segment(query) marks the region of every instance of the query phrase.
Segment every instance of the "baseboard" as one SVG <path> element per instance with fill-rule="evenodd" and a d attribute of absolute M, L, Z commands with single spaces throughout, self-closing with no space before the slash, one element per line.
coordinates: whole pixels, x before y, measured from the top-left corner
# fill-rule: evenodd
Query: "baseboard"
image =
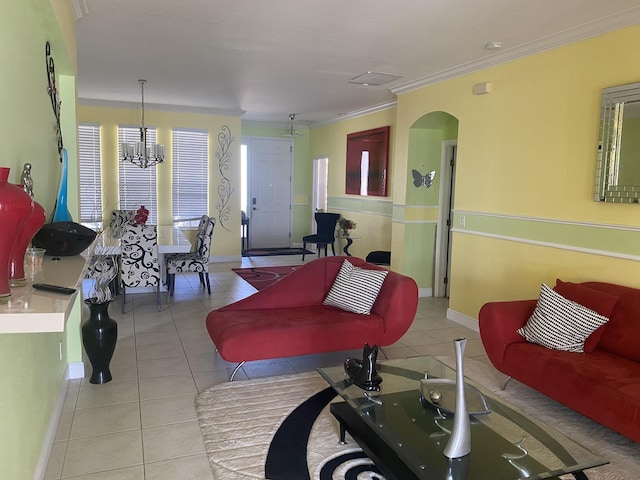
<path fill-rule="evenodd" d="M 68 386 L 70 372 L 73 370 L 77 373 L 77 366 L 71 367 L 72 364 L 68 364 L 65 370 L 57 399 L 52 410 L 48 429 L 44 439 L 43 444 L 34 474 L 34 480 L 44 480 L 46 471 L 54 441 L 59 421 L 62 413 Z"/>
<path fill-rule="evenodd" d="M 479 326 L 477 320 L 474 318 L 453 310 L 449 308 L 447 311 L 446 318 L 460 324 L 477 332 L 479 331 Z"/>
<path fill-rule="evenodd" d="M 432 297 L 433 295 L 433 289 L 431 288 L 419 288 L 418 291 L 418 295 L 420 298 L 427 297 Z"/>
<path fill-rule="evenodd" d="M 242 256 L 240 255 L 236 255 L 232 256 L 214 256 L 210 257 L 210 263 L 218 263 L 237 262 L 241 262 L 242 260 Z"/>
<path fill-rule="evenodd" d="M 71 380 L 72 379 L 80 379 L 84 378 L 85 372 L 85 366 L 83 362 L 73 362 L 68 364 L 67 369 L 67 379 Z"/>

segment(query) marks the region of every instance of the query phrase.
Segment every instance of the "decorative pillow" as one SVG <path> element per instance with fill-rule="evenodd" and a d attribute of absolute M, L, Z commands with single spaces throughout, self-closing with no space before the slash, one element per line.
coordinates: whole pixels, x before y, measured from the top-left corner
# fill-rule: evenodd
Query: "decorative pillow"
<path fill-rule="evenodd" d="M 518 329 L 518 333 L 530 342 L 539 344 L 548 348 L 573 352 L 584 352 L 584 343 L 588 336 L 600 326 L 608 322 L 608 318 L 575 302 L 568 300 L 548 287 L 546 284 L 542 284 L 538 301 L 536 308 L 524 327 Z"/>
<path fill-rule="evenodd" d="M 567 282 L 557 279 L 554 290 L 565 298 L 575 302 L 600 314 L 610 319 L 614 308 L 618 302 L 618 297 L 605 292 L 597 290 L 575 283 Z M 604 331 L 605 325 L 602 325 L 591 334 L 585 342 L 584 347 L 585 353 L 589 353 L 595 350 Z"/>
<path fill-rule="evenodd" d="M 348 260 L 344 260 L 339 272 L 335 279 L 329 292 L 323 302 L 323 304 L 337 307 L 347 311 L 362 314 L 370 314 L 371 309 L 377 298 L 388 271 L 384 270 L 379 270 L 363 269 L 352 265 Z"/>

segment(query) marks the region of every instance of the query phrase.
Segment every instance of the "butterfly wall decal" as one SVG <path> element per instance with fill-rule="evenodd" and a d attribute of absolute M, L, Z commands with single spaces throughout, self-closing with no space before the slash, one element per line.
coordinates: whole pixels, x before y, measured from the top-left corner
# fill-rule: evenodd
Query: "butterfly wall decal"
<path fill-rule="evenodd" d="M 418 187 L 423 186 L 427 188 L 431 187 L 433 181 L 435 177 L 435 170 L 433 170 L 424 175 L 422 175 L 418 170 L 412 169 L 413 180 L 414 186 Z"/>

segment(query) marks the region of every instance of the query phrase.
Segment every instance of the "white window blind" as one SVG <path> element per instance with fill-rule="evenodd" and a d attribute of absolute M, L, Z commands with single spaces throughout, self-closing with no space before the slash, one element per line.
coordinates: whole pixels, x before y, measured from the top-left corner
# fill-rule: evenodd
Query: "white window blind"
<path fill-rule="evenodd" d="M 100 126 L 97 124 L 92 124 L 80 123 L 78 129 L 80 200 L 80 221 L 85 222 L 100 221 L 102 216 L 101 162 L 100 151 Z"/>
<path fill-rule="evenodd" d="M 119 209 L 136 210 L 143 205 L 150 211 L 147 223 L 156 224 L 158 216 L 157 207 L 156 172 L 156 166 L 143 169 L 127 161 L 122 161 L 121 142 L 133 142 L 140 141 L 140 127 L 118 126 L 118 133 L 119 183 Z M 156 129 L 152 127 L 147 127 L 147 143 L 152 144 L 156 142 Z"/>
<path fill-rule="evenodd" d="M 173 220 L 178 221 L 190 218 L 195 218 L 207 214 L 208 172 L 208 132 L 204 130 L 182 129 L 173 129 L 172 135 L 173 167 L 173 195 L 172 202 Z"/>

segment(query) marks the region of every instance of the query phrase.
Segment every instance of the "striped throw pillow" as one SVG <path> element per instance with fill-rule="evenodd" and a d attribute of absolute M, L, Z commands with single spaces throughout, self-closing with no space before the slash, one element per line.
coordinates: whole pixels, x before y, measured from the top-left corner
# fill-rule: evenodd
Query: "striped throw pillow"
<path fill-rule="evenodd" d="M 546 284 L 542 284 L 538 301 L 535 309 L 525 326 L 517 330 L 527 341 L 539 344 L 548 348 L 553 349 L 574 352 L 584 352 L 584 342 L 597 328 L 608 322 L 608 318 L 592 310 L 565 298 L 550 288 Z"/>
<path fill-rule="evenodd" d="M 376 300 L 384 281 L 388 271 L 384 270 L 377 270 L 363 269 L 352 265 L 348 260 L 344 260 L 339 272 L 332 286 L 323 303 L 323 304 L 337 307 L 350 312 L 362 314 L 370 314 L 371 309 Z"/>

